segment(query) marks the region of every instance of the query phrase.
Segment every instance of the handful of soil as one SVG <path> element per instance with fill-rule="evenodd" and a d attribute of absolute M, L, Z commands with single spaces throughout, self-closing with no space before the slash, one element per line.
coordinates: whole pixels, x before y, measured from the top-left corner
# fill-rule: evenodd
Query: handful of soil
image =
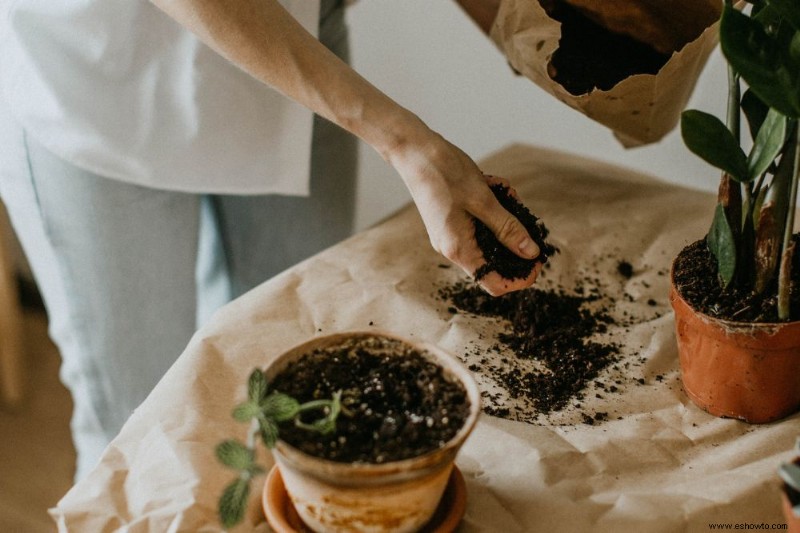
<path fill-rule="evenodd" d="M 483 254 L 486 263 L 476 270 L 473 277 L 478 281 L 490 272 L 495 271 L 503 277 L 510 280 L 527 278 L 537 263 L 545 264 L 550 256 L 558 252 L 557 248 L 546 241 L 549 231 L 545 225 L 525 206 L 510 194 L 510 189 L 502 184 L 495 184 L 490 187 L 495 196 L 503 207 L 518 219 L 523 225 L 540 250 L 540 254 L 534 259 L 525 259 L 518 256 L 503 245 L 486 225 L 478 219 L 474 219 L 476 241 Z"/>
<path fill-rule="evenodd" d="M 336 420 L 336 430 L 333 434 L 323 435 L 298 428 L 291 421 L 280 425 L 280 439 L 310 455 L 338 462 L 382 463 L 415 457 L 444 446 L 461 429 L 469 414 L 470 402 L 461 383 L 448 379 L 440 366 L 426 359 L 421 352 L 398 340 L 378 336 L 346 340 L 339 344 L 316 350 L 300 358 L 277 375 L 271 384 L 271 388 L 294 397 L 301 402 L 329 398 L 337 391 L 343 391 L 342 398 L 343 411 Z"/>

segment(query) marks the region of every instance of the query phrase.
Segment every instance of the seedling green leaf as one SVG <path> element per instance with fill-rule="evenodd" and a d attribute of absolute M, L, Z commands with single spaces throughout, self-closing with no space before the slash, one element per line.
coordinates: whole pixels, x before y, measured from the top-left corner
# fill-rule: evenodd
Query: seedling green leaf
<path fill-rule="evenodd" d="M 234 409 L 232 414 L 233 418 L 240 422 L 245 422 L 257 416 L 260 412 L 260 406 L 252 401 L 248 401 L 239 405 Z"/>
<path fill-rule="evenodd" d="M 254 369 L 252 373 L 250 374 L 248 382 L 248 396 L 251 401 L 257 404 L 263 399 L 267 392 L 268 385 L 265 377 L 263 373 L 260 369 Z"/>
<path fill-rule="evenodd" d="M 229 528 L 240 522 L 243 518 L 246 510 L 250 491 L 249 483 L 249 479 L 244 479 L 238 478 L 226 487 L 220 498 L 218 505 L 218 510 L 221 523 L 225 528 Z"/>
<path fill-rule="evenodd" d="M 272 419 L 277 422 L 281 422 L 292 419 L 298 414 L 300 405 L 295 399 L 285 394 L 277 392 L 273 392 L 262 401 L 260 407 L 263 411 L 264 416 Z"/>
<path fill-rule="evenodd" d="M 225 440 L 216 447 L 216 456 L 224 465 L 237 470 L 249 470 L 253 464 L 254 460 L 254 455 L 253 450 L 249 449 L 243 444 L 235 440 Z"/>

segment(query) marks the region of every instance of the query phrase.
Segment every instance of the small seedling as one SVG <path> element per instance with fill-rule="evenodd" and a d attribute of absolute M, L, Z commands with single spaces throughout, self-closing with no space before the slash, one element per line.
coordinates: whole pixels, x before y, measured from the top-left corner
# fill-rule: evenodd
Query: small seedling
<path fill-rule="evenodd" d="M 278 440 L 280 423 L 294 420 L 295 425 L 306 430 L 326 434 L 334 433 L 336 426 L 336 419 L 342 410 L 341 401 L 341 391 L 334 393 L 332 399 L 318 400 L 300 403 L 292 397 L 277 391 L 269 391 L 269 385 L 262 371 L 256 368 L 249 376 L 248 385 L 248 400 L 235 408 L 232 414 L 237 421 L 251 423 L 246 444 L 234 439 L 225 440 L 216 447 L 216 456 L 225 465 L 239 472 L 237 478 L 226 487 L 218 501 L 218 510 L 221 523 L 224 527 L 229 528 L 241 521 L 244 515 L 249 497 L 251 480 L 265 471 L 256 462 L 256 445 L 259 435 L 264 445 L 269 449 L 273 448 Z M 302 421 L 301 414 L 309 411 L 320 411 L 325 415 L 309 423 Z"/>

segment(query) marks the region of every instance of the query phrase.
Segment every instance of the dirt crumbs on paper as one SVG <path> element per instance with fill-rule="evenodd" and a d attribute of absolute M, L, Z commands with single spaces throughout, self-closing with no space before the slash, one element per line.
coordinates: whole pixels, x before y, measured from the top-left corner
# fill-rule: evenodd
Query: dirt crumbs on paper
<path fill-rule="evenodd" d="M 532 423 L 540 423 L 563 411 L 571 410 L 577 413 L 579 422 L 592 425 L 609 418 L 609 413 L 588 408 L 588 394 L 600 399 L 621 393 L 625 385 L 644 385 L 644 379 L 627 378 L 633 366 L 641 366 L 645 361 L 638 357 L 623 354 L 623 347 L 606 335 L 611 327 L 625 328 L 660 316 L 652 299 L 646 300 L 647 316 L 635 316 L 629 311 L 611 313 L 614 304 L 599 274 L 585 275 L 574 287 L 540 287 L 540 281 L 532 288 L 495 298 L 490 296 L 470 281 L 461 280 L 441 288 L 437 296 L 449 304 L 447 310 L 452 314 L 462 313 L 496 321 L 499 325 L 488 354 L 484 345 L 468 348 L 466 362 L 470 370 L 480 375 L 489 376 L 500 390 L 484 392 L 484 411 L 493 416 Z M 629 282 L 634 273 L 633 265 L 621 260 L 612 268 L 619 284 Z M 633 302 L 636 298 L 624 291 L 623 300 L 627 303 Z M 662 381 L 664 376 L 656 376 L 656 381 Z"/>

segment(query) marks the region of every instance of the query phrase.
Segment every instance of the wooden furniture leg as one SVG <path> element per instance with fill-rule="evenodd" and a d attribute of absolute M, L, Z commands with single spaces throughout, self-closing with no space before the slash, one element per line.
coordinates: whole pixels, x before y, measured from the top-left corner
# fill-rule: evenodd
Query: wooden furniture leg
<path fill-rule="evenodd" d="M 9 235 L 8 224 L 4 210 L 0 207 L 0 402 L 7 406 L 14 407 L 22 401 L 24 394 L 25 375 L 22 330 L 22 315 L 14 269 L 9 252 L 8 239 Z"/>

